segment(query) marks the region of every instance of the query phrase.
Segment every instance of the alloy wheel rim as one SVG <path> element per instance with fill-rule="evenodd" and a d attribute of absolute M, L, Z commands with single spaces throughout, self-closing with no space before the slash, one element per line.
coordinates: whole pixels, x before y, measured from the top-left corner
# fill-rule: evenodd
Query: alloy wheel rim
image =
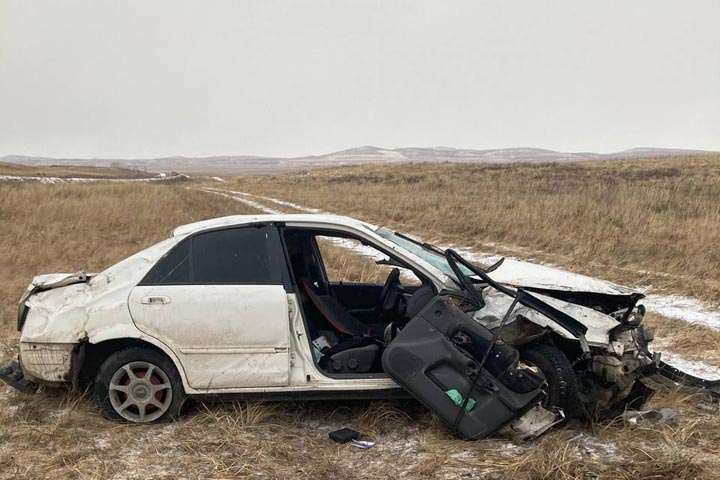
<path fill-rule="evenodd" d="M 135 361 L 121 366 L 113 375 L 109 384 L 109 399 L 115 411 L 123 418 L 132 422 L 145 423 L 156 420 L 166 413 L 172 401 L 172 387 L 168 376 L 162 369 L 151 363 L 143 361 Z"/>

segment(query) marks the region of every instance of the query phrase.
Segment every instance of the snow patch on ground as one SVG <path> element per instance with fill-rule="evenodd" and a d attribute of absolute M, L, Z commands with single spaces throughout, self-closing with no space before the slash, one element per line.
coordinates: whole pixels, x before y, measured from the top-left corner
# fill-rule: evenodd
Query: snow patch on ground
<path fill-rule="evenodd" d="M 720 311 L 711 308 L 699 300 L 687 297 L 675 295 L 665 295 L 649 294 L 641 301 L 648 309 L 666 317 L 679 319 L 687 322 L 691 324 L 698 324 L 707 326 L 716 330 L 720 330 Z"/>
<path fill-rule="evenodd" d="M 654 341 L 653 350 L 662 351 L 662 360 L 666 363 L 690 375 L 711 381 L 720 380 L 720 368 L 708 364 L 699 360 L 692 360 L 668 350 L 666 345 Z"/>
<path fill-rule="evenodd" d="M 322 237 L 322 239 L 328 241 L 334 245 L 349 250 L 362 256 L 364 256 L 376 261 L 389 259 L 388 257 L 381 252 L 373 248 L 348 239 L 333 237 Z"/>
<path fill-rule="evenodd" d="M 100 178 L 70 177 L 64 178 L 58 177 L 36 176 L 22 176 L 0 175 L 0 181 L 35 182 L 46 184 L 79 183 L 104 182 L 152 182 L 165 181 L 183 178 L 187 178 L 187 176 L 182 174 L 174 175 L 163 175 L 165 174 L 154 177 L 144 178 Z"/>
<path fill-rule="evenodd" d="M 289 207 L 303 212 L 309 213 L 320 214 L 329 212 L 324 212 L 319 209 L 302 206 L 295 203 L 290 202 L 270 197 L 262 196 L 256 196 L 256 197 L 264 200 L 269 201 L 278 205 Z M 245 195 L 250 195 L 249 193 Z"/>
<path fill-rule="evenodd" d="M 107 438 L 95 438 L 94 441 L 95 446 L 100 449 L 105 449 L 110 447 L 110 443 Z"/>
<path fill-rule="evenodd" d="M 19 410 L 21 405 L 6 405 L 4 408 L 6 413 L 10 416 L 12 417 L 16 415 Z"/>
<path fill-rule="evenodd" d="M 280 214 L 284 212 L 267 207 L 255 201 L 249 199 L 248 196 L 253 197 L 254 196 L 241 192 L 229 191 L 206 188 L 203 188 L 199 190 L 234 200 L 265 213 L 272 214 Z"/>
<path fill-rule="evenodd" d="M 588 456 L 593 459 L 604 459 L 609 458 L 616 459 L 623 458 L 616 444 L 611 442 L 612 443 L 601 442 L 590 436 L 582 433 L 568 440 L 568 443 L 577 445 L 581 453 Z"/>

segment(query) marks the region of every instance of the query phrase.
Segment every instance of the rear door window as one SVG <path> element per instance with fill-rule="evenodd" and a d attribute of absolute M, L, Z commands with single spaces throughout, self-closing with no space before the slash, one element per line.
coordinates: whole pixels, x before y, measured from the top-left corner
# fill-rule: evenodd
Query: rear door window
<path fill-rule="evenodd" d="M 277 233 L 273 227 L 245 227 L 213 231 L 196 235 L 193 239 L 192 251 L 193 273 L 193 283 L 210 284 L 281 284 L 281 271 L 276 265 L 274 252 L 279 251 L 274 248 Z"/>
<path fill-rule="evenodd" d="M 142 281 L 140 285 L 215 284 L 282 284 L 282 277 L 284 258 L 277 230 L 274 226 L 248 226 L 200 233 L 184 240 L 158 261 Z"/>

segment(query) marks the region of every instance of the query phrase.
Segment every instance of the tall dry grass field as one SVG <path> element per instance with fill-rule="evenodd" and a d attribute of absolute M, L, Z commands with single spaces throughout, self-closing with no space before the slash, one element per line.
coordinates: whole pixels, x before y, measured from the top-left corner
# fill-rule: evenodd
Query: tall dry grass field
<path fill-rule="evenodd" d="M 632 285 L 653 285 L 657 290 L 685 294 L 712 301 L 720 299 L 720 155 L 556 164 L 399 164 L 350 167 L 271 176 L 240 177 L 233 184 L 234 189 L 275 197 L 423 235 L 429 240 L 456 243 L 482 250 L 549 261 L 577 271 Z"/>

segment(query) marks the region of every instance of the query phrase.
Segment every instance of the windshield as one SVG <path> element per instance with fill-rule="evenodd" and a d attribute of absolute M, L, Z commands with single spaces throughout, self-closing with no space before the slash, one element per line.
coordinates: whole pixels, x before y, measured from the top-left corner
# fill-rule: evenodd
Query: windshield
<path fill-rule="evenodd" d="M 412 253 L 428 263 L 438 269 L 451 278 L 456 279 L 456 275 L 448 263 L 442 250 L 437 247 L 431 245 L 391 231 L 382 227 L 375 231 L 380 236 L 389 241 Z M 460 266 L 464 275 L 473 276 L 475 274 L 464 266 Z"/>

